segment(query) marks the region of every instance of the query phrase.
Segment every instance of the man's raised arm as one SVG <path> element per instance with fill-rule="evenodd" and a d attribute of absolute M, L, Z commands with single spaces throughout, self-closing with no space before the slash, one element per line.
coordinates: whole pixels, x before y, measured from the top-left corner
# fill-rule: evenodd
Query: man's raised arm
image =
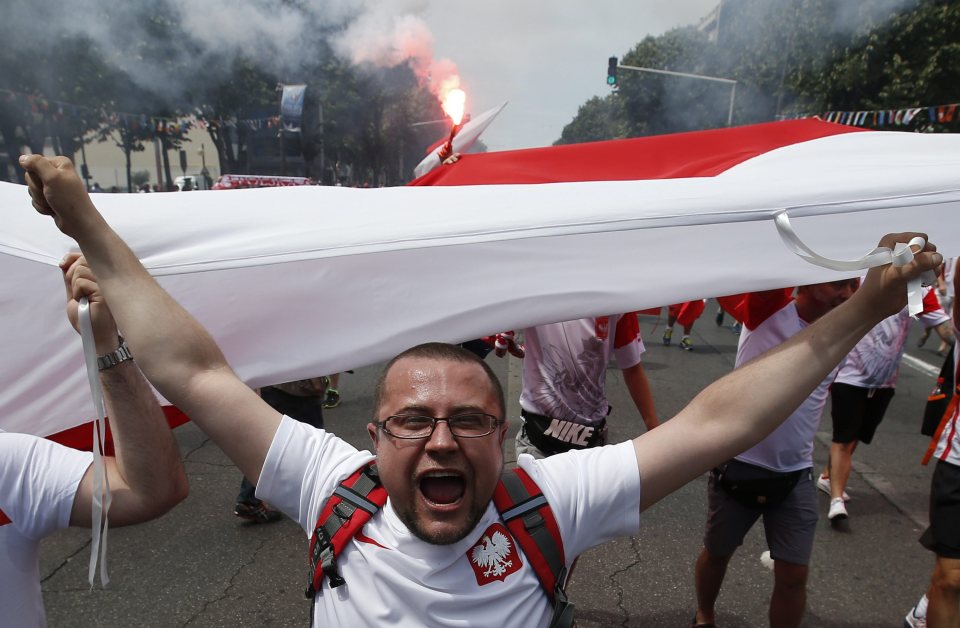
<path fill-rule="evenodd" d="M 130 249 L 105 221 L 93 204 L 71 162 L 65 157 L 46 158 L 39 155 L 21 156 L 20 163 L 25 170 L 34 207 L 41 213 L 53 217 L 59 229 L 79 244 L 143 373 L 164 396 L 186 414 L 215 441 L 253 483 L 257 482 L 267 451 L 282 417 L 237 378 L 207 331 L 157 284 Z"/>
<path fill-rule="evenodd" d="M 938 266 L 942 259 L 932 244 L 927 245 L 910 264 L 899 268 L 888 265 L 872 269 L 868 280 L 849 300 L 779 346 L 728 374 L 701 392 L 677 416 L 634 440 L 642 484 L 641 510 L 715 466 L 741 453 L 764 438 L 791 414 L 865 334 L 883 319 L 901 310 L 906 304 L 906 281 Z M 880 244 L 892 249 L 897 242 L 907 243 L 917 233 L 885 235 Z"/>
<path fill-rule="evenodd" d="M 115 450 L 115 457 L 105 457 L 104 461 L 112 497 L 110 520 L 113 525 L 127 525 L 150 520 L 165 513 L 187 496 L 189 487 L 176 442 L 156 398 L 133 361 L 125 360 L 101 371 L 100 377 Z M 105 356 L 118 348 L 119 336 L 113 318 L 99 291 L 94 277 L 79 254 L 71 254 L 61 263 L 67 292 L 67 315 L 74 327 L 78 329 L 78 304 L 81 296 L 89 300 L 97 354 Z M 91 523 L 92 496 L 95 490 L 92 465 L 86 472 L 79 485 L 71 513 L 71 525 L 89 527 Z"/>

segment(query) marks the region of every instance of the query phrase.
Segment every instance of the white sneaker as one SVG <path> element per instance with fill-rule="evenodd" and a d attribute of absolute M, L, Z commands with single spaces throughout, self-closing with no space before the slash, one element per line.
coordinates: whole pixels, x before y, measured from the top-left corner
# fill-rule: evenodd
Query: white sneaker
<path fill-rule="evenodd" d="M 825 477 L 821 474 L 817 481 L 817 488 L 821 491 L 828 495 L 831 495 L 831 488 L 830 479 Z M 850 501 L 852 499 L 845 489 L 842 494 L 843 501 L 846 502 Z"/>
<path fill-rule="evenodd" d="M 923 595 L 916 605 L 908 613 L 905 618 L 903 624 L 904 628 L 927 628 L 926 616 L 928 601 L 927 596 Z"/>
<path fill-rule="evenodd" d="M 914 607 L 906 616 L 903 623 L 904 628 L 927 628 L 926 617 L 918 617 L 915 615 L 916 607 Z"/>
<path fill-rule="evenodd" d="M 848 514 L 844 502 L 842 498 L 835 498 L 831 500 L 828 513 L 828 517 L 831 522 L 842 520 L 848 518 Z"/>

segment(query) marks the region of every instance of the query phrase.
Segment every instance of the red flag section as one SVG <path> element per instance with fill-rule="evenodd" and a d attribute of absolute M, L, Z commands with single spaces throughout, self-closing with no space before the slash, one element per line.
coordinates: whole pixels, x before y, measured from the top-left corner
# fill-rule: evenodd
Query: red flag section
<path fill-rule="evenodd" d="M 93 423 L 89 422 L 51 435 L 46 438 L 72 448 L 84 451 L 91 451 L 93 447 Z M 163 406 L 163 410 L 167 421 L 171 429 L 183 424 L 189 421 L 188 417 L 176 408 L 172 406 Z M 108 420 L 106 427 L 104 454 L 111 456 L 115 454 L 111 433 Z M 11 519 L 0 509 L 0 527 L 11 523 Z"/>
<path fill-rule="evenodd" d="M 444 185 L 527 184 L 584 181 L 602 181 L 702 177 L 715 176 L 749 159 L 778 148 L 824 137 L 867 130 L 826 122 L 810 118 L 704 131 L 510 151 L 463 155 L 457 164 L 434 169 L 409 185 Z"/>
<path fill-rule="evenodd" d="M 84 451 L 91 451 L 93 447 L 93 432 L 92 421 L 51 435 L 46 438 L 72 448 Z M 171 429 L 188 422 L 189 418 L 175 407 L 171 406 L 163 406 L 163 410 L 168 423 Z M 108 419 L 106 427 L 105 449 L 104 454 L 109 455 L 114 455 L 114 448 Z"/>

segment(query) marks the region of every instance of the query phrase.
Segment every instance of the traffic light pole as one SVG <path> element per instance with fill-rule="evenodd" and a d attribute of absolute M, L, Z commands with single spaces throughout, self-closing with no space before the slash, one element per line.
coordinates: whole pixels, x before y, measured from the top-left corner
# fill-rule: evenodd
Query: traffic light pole
<path fill-rule="evenodd" d="M 731 90 L 727 125 L 728 127 L 732 125 L 732 120 L 737 80 L 687 73 L 663 70 L 637 66 L 624 65 L 620 64 L 618 68 L 632 71 L 643 72 L 705 80 L 727 84 L 731 86 Z"/>

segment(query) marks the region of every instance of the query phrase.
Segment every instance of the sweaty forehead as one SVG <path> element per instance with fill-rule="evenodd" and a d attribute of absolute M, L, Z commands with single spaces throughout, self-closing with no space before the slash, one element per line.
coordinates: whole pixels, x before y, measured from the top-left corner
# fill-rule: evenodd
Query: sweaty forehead
<path fill-rule="evenodd" d="M 394 412 L 407 406 L 437 407 L 438 412 L 446 408 L 469 407 L 484 408 L 491 403 L 496 404 L 494 392 L 485 372 L 481 366 L 469 362 L 432 358 L 412 357 L 399 360 L 391 366 L 384 381 L 383 411 Z"/>

